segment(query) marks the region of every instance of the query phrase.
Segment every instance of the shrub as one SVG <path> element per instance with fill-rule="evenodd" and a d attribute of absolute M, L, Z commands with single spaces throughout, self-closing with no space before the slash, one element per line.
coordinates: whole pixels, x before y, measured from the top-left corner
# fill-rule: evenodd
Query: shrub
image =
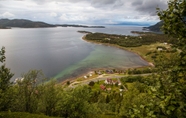
<path fill-rule="evenodd" d="M 90 81 L 89 84 L 89 86 L 94 86 L 95 82 L 94 81 Z"/>

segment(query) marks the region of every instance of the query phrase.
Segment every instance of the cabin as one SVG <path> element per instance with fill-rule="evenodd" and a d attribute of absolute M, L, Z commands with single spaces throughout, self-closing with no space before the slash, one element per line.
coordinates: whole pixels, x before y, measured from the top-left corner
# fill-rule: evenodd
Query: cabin
<path fill-rule="evenodd" d="M 113 74 L 113 70 L 106 70 L 105 72 L 108 74 Z"/>
<path fill-rule="evenodd" d="M 106 90 L 106 86 L 102 85 L 100 85 L 100 89 L 102 90 Z"/>
<path fill-rule="evenodd" d="M 159 51 L 160 51 L 164 50 L 161 48 L 156 49 Z"/>
<path fill-rule="evenodd" d="M 110 88 L 105 89 L 108 91 L 109 91 L 113 90 Z"/>
<path fill-rule="evenodd" d="M 119 83 L 118 80 L 113 80 L 108 78 L 108 79 L 105 80 L 104 83 L 107 84 L 111 85 L 116 84 L 121 85 L 120 81 Z"/>

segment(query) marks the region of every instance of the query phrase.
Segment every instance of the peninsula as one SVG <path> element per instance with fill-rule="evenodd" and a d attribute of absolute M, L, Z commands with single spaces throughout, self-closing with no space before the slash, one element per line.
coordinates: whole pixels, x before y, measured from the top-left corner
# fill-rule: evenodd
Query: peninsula
<path fill-rule="evenodd" d="M 86 35 L 82 38 L 86 41 L 96 43 L 113 46 L 136 53 L 142 57 L 144 59 L 150 63 L 150 65 L 153 65 L 155 58 L 162 53 L 164 53 L 167 55 L 169 54 L 167 53 L 172 53 L 176 52 L 176 49 L 171 45 L 176 45 L 176 40 L 175 38 L 171 38 L 164 34 L 158 34 L 150 32 L 144 32 L 132 31 L 132 33 L 135 33 L 139 35 L 137 36 L 119 35 L 113 34 L 95 33 L 88 32 L 84 31 L 77 31 L 81 33 L 86 33 Z"/>

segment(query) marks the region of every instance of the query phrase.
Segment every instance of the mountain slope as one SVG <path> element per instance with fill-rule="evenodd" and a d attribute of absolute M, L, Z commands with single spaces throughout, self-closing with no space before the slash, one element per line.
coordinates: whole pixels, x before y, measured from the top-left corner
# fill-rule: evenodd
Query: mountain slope
<path fill-rule="evenodd" d="M 29 20 L 21 19 L 15 19 L 11 20 L 7 19 L 0 19 L 0 28 L 11 27 L 15 27 L 28 28 L 32 28 L 47 27 L 55 27 L 55 25 L 51 25 L 43 22 L 34 22 Z"/>
<path fill-rule="evenodd" d="M 146 29 L 147 29 L 151 31 L 157 32 L 161 32 L 161 28 L 163 24 L 163 21 L 161 21 L 159 22 L 154 25 L 147 27 L 143 28 Z"/>

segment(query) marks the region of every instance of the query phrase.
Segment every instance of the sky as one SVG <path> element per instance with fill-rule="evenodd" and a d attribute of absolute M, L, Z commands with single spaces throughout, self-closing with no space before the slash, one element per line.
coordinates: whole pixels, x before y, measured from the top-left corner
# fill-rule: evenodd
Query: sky
<path fill-rule="evenodd" d="M 17 19 L 27 19 L 35 21 L 41 21 L 52 24 L 76 24 L 105 25 L 133 23 L 146 24 L 150 25 L 158 22 L 160 20 L 156 14 L 156 8 L 165 9 L 167 8 L 167 0 L 0 0 L 0 18 Z"/>

